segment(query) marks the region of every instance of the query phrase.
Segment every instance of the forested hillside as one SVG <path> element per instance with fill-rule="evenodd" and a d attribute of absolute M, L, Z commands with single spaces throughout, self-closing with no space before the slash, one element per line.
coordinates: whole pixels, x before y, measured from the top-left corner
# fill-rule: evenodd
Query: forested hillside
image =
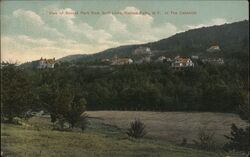
<path fill-rule="evenodd" d="M 239 65 L 211 65 L 207 64 L 181 70 L 176 70 L 168 67 L 164 64 L 151 64 L 98 67 L 94 67 L 82 65 L 74 66 L 69 66 L 66 64 L 61 64 L 52 69 L 34 69 L 36 70 L 21 69 L 7 66 L 1 69 L 2 73 L 5 78 L 2 82 L 4 94 L 3 104 L 12 101 L 12 97 L 8 97 L 14 92 L 8 87 L 12 84 L 11 81 L 23 80 L 26 84 L 24 85 L 20 82 L 15 91 L 15 95 L 32 93 L 32 96 L 27 96 L 25 108 L 30 105 L 30 108 L 37 110 L 43 109 L 48 111 L 58 108 L 56 100 L 61 97 L 60 93 L 62 92 L 71 97 L 77 97 L 86 99 L 88 110 L 130 110 L 175 111 L 203 111 L 226 112 L 237 112 L 240 105 L 247 103 L 247 94 L 249 90 L 248 79 L 248 66 Z M 8 113 L 10 108 L 6 104 L 3 111 Z M 18 77 L 10 77 L 18 72 Z M 22 91 L 25 89 L 24 93 Z"/>
<path fill-rule="evenodd" d="M 156 55 L 199 55 L 203 55 L 206 53 L 206 49 L 212 45 L 217 44 L 221 47 L 224 57 L 234 56 L 234 53 L 243 53 L 243 55 L 247 55 L 248 43 L 248 31 L 249 21 L 243 21 L 230 24 L 224 24 L 224 25 L 200 28 L 186 31 L 187 32 L 180 33 L 168 38 L 160 40 L 155 42 L 138 45 L 130 45 L 122 46 L 115 48 L 108 49 L 104 51 L 91 55 L 85 56 L 79 56 L 73 60 L 77 61 L 92 60 L 104 58 L 109 58 L 115 55 L 120 56 L 131 56 L 132 51 L 141 46 L 149 47 Z"/>

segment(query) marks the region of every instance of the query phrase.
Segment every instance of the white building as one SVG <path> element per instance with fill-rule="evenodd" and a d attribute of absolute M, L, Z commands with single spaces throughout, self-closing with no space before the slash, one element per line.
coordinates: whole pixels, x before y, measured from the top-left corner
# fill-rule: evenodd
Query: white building
<path fill-rule="evenodd" d="M 182 57 L 179 56 L 175 57 L 171 65 L 173 68 L 177 68 L 188 67 L 193 67 L 194 65 L 194 64 L 190 58 L 188 57 Z"/>
<path fill-rule="evenodd" d="M 56 64 L 55 58 L 51 59 L 48 59 L 44 58 L 46 59 L 41 58 L 38 62 L 38 67 L 39 69 L 48 68 L 54 68 L 55 62 Z"/>
<path fill-rule="evenodd" d="M 101 62 L 110 62 L 110 59 L 108 59 L 104 58 L 106 59 L 101 59 Z"/>
<path fill-rule="evenodd" d="M 134 61 L 130 58 L 118 58 L 116 55 L 113 59 L 112 57 L 111 64 L 112 65 L 117 65 L 132 64 L 133 62 Z"/>
<path fill-rule="evenodd" d="M 135 64 L 150 63 L 151 61 L 151 57 L 149 56 L 144 56 L 146 57 L 142 57 L 141 59 L 135 61 Z"/>
<path fill-rule="evenodd" d="M 217 52 L 221 50 L 219 46 L 220 45 L 214 45 L 210 47 L 205 51 L 210 52 Z"/>

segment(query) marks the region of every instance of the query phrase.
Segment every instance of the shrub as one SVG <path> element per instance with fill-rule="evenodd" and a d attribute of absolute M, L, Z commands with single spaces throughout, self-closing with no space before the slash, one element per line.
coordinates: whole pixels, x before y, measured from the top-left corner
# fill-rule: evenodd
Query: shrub
<path fill-rule="evenodd" d="M 198 140 L 193 140 L 195 144 L 196 145 L 202 149 L 211 150 L 211 149 L 215 149 L 214 133 L 215 132 L 212 132 L 208 131 L 206 127 L 202 127 L 204 128 L 199 128 L 199 131 L 197 136 Z"/>
<path fill-rule="evenodd" d="M 128 130 L 127 135 L 134 138 L 141 138 L 145 136 L 146 135 L 145 124 L 140 121 L 139 119 L 134 119 L 136 120 L 130 123 L 130 128 Z"/>
<path fill-rule="evenodd" d="M 225 135 L 226 138 L 230 140 L 227 144 L 224 145 L 224 149 L 227 150 L 231 150 L 229 149 L 233 150 L 232 149 L 240 151 L 245 151 L 247 152 L 249 148 L 249 126 L 246 128 L 245 129 L 239 128 L 234 124 L 232 124 L 231 129 L 231 136 L 227 136 Z"/>

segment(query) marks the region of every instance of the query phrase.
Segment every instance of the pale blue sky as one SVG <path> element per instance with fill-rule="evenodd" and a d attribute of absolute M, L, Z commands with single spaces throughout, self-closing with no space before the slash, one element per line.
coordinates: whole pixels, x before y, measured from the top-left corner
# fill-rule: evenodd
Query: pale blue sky
<path fill-rule="evenodd" d="M 248 1 L 169 1 L 157 0 L 153 1 L 145 0 L 91 0 L 85 1 L 1 1 L 1 50 L 2 60 L 25 62 L 38 59 L 41 57 L 45 57 L 49 58 L 54 57 L 59 58 L 66 55 L 84 53 L 88 54 L 97 52 L 109 48 L 121 45 L 142 43 L 159 40 L 189 29 L 197 28 L 205 26 L 217 25 L 249 19 L 248 14 Z M 102 13 L 102 11 L 118 11 L 124 13 L 138 13 L 139 11 L 151 13 L 158 12 L 158 15 L 113 15 L 109 14 L 105 15 L 81 15 L 80 11 L 86 12 L 94 11 Z M 179 15 L 180 11 L 186 11 L 196 13 L 189 15 Z M 78 11 L 78 15 L 65 15 L 65 12 L 75 12 Z M 63 15 L 48 15 L 52 11 L 59 13 L 63 12 Z M 171 11 L 177 12 L 177 15 L 171 14 Z"/>

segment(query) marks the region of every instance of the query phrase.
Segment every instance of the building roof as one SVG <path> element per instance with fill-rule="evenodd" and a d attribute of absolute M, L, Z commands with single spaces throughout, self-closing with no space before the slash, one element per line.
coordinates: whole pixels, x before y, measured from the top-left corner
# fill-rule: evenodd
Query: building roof
<path fill-rule="evenodd" d="M 190 60 L 190 58 L 185 56 L 179 56 L 175 57 L 175 60 Z"/>
<path fill-rule="evenodd" d="M 55 58 L 51 59 L 49 59 L 43 58 L 45 59 L 41 58 L 40 61 L 44 61 L 44 63 L 49 64 L 55 64 L 56 60 L 55 62 Z"/>

